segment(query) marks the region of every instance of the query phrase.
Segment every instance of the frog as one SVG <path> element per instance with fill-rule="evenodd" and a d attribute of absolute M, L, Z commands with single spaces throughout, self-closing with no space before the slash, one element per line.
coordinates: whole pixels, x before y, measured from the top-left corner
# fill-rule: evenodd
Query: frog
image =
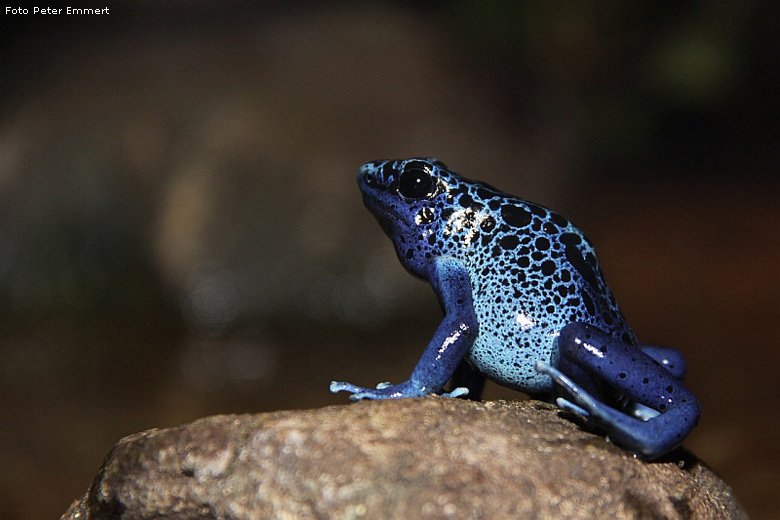
<path fill-rule="evenodd" d="M 593 245 L 578 227 L 555 211 L 459 175 L 435 158 L 418 157 L 399 160 L 376 160 L 361 165 L 357 177 L 364 203 L 389 238 L 403 267 L 415 276 L 429 282 L 445 314 L 407 380 L 396 384 L 385 382 L 368 388 L 341 381 L 331 381 L 329 390 L 334 393 L 347 391 L 352 401 L 422 397 L 429 394 L 479 400 L 486 380 L 552 403 L 583 426 L 606 435 L 607 439 L 640 459 L 655 460 L 676 449 L 698 423 L 702 409 L 695 395 L 683 385 L 687 363 L 679 350 L 640 344 L 624 317 L 603 274 Z"/>

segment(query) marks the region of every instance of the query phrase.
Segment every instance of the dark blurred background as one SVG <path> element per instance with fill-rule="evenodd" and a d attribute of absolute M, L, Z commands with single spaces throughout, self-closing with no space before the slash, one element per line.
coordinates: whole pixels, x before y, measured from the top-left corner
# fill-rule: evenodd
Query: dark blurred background
<path fill-rule="evenodd" d="M 331 378 L 366 384 L 405 380 L 441 316 L 431 288 L 404 273 L 384 235 L 361 203 L 355 172 L 366 159 L 437 156 L 457 171 L 558 210 L 585 230 L 597 247 L 606 276 L 641 342 L 681 348 L 689 362 L 688 384 L 704 404 L 703 420 L 685 444 L 730 483 L 753 518 L 770 518 L 780 509 L 780 473 L 777 441 L 780 363 L 780 184 L 776 173 L 780 152 L 780 8 L 772 2 L 508 2 L 495 0 L 334 2 L 308 1 L 129 0 L 112 2 L 109 15 L 0 15 L 0 510 L 2 519 L 55 518 L 89 486 L 105 454 L 120 437 L 145 429 L 178 425 L 206 415 L 314 407 L 348 402 L 327 390 Z M 492 385 L 486 398 L 521 397 Z"/>

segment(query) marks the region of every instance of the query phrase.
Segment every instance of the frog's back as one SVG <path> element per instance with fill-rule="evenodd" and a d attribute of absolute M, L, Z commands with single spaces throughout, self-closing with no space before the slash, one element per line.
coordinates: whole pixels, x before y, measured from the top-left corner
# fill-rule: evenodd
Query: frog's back
<path fill-rule="evenodd" d="M 473 287 L 475 308 L 480 326 L 478 337 L 469 354 L 469 360 L 480 372 L 501 384 L 532 393 L 550 391 L 551 379 L 535 370 L 535 361 L 540 360 L 556 366 L 558 353 L 553 341 L 567 323 L 584 322 L 592 324 L 630 344 L 636 344 L 636 339 L 624 319 L 603 277 L 593 247 L 581 231 L 560 215 L 542 206 L 501 192 L 489 186 L 451 174 L 447 203 L 441 215 L 443 224 L 437 234 L 442 254 L 454 256 L 466 264 Z"/>

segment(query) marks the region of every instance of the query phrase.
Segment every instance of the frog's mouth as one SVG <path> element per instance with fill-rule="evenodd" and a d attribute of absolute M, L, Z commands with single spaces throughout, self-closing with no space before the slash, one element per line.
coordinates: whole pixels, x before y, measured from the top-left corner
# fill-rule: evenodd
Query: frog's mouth
<path fill-rule="evenodd" d="M 407 227 L 404 215 L 400 212 L 392 205 L 386 203 L 378 198 L 364 195 L 363 199 L 365 205 L 375 218 L 386 235 L 392 239 L 397 238 L 398 235 L 403 233 L 403 229 Z"/>
<path fill-rule="evenodd" d="M 370 197 L 364 197 L 364 204 L 376 219 L 385 234 L 392 237 L 394 233 L 394 224 L 397 223 L 398 217 L 397 212 L 393 211 L 393 208 L 387 205 L 378 202 L 376 198 Z"/>

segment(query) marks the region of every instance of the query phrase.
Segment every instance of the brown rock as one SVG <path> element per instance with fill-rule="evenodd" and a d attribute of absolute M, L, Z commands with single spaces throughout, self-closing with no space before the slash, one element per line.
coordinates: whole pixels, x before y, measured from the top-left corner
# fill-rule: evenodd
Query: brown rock
<path fill-rule="evenodd" d="M 62 519 L 157 518 L 252 519 L 263 518 L 664 518 L 745 518 L 730 488 L 700 461 L 681 448 L 662 462 L 648 463 L 635 458 L 596 435 L 583 431 L 553 406 L 536 401 L 504 402 L 477 402 L 431 397 L 418 399 L 367 402 L 302 411 L 286 411 L 253 415 L 208 417 L 180 427 L 142 432 L 122 439 L 110 453 L 90 490 L 63 515 Z"/>

